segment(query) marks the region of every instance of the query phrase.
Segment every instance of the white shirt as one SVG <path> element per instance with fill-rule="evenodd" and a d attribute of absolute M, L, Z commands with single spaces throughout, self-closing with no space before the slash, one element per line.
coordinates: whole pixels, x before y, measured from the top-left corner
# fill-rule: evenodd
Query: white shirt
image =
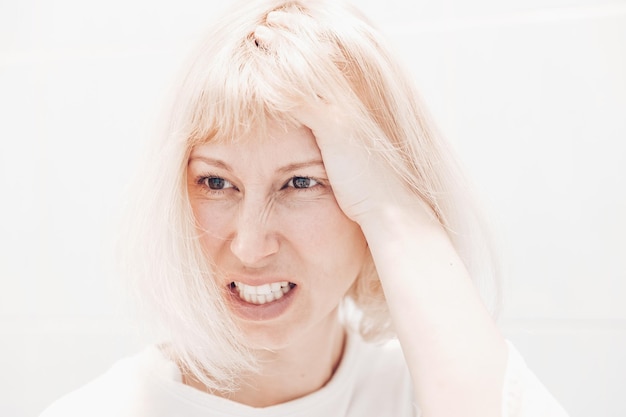
<path fill-rule="evenodd" d="M 40 417 L 214 417 L 329 417 L 340 416 L 344 417 L 419 416 L 419 409 L 414 403 L 412 383 L 398 341 L 393 341 L 381 346 L 366 343 L 357 335 L 351 334 L 347 339 L 343 358 L 331 380 L 319 390 L 303 397 L 285 403 L 263 408 L 252 407 L 203 392 L 183 384 L 181 374 L 177 365 L 165 357 L 157 347 L 151 346 L 135 356 L 123 359 L 117 363 L 107 372 L 90 383 L 53 403 Z M 515 348 L 509 342 L 509 356 L 503 392 L 503 417 L 566 417 L 567 414 L 527 367 Z"/>

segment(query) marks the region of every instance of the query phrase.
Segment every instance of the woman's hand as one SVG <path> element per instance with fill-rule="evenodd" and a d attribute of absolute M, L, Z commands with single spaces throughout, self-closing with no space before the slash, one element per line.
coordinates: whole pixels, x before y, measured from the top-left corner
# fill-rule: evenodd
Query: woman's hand
<path fill-rule="evenodd" d="M 387 163 L 363 148 L 364 138 L 354 138 L 351 131 L 342 123 L 332 105 L 320 103 L 299 113 L 299 120 L 311 129 L 316 138 L 336 198 L 345 213 L 360 224 L 368 242 L 400 342 L 416 388 L 416 397 L 425 416 L 499 416 L 502 387 L 507 347 L 481 301 L 465 267 L 448 234 L 428 205 L 407 189 Z"/>
<path fill-rule="evenodd" d="M 354 114 L 348 115 L 345 110 L 335 103 L 329 102 L 324 98 L 319 98 L 303 100 L 294 111 L 296 119 L 303 125 L 310 129 L 315 137 L 337 202 L 345 214 L 363 227 L 368 223 L 378 223 L 377 218 L 387 209 L 405 207 L 415 216 L 419 212 L 424 220 L 434 220 L 435 216 L 427 205 L 404 185 L 391 165 L 382 158 L 380 147 L 389 146 L 387 138 L 377 138 L 378 142 L 370 138 L 358 137 L 359 133 L 355 128 Z M 295 28 L 298 24 L 316 29 L 316 24 L 311 17 L 295 12 L 274 11 L 267 15 L 267 25 L 259 26 L 253 35 L 259 47 L 272 51 L 275 46 L 278 50 L 286 31 L 298 32 Z M 333 48 L 330 44 L 328 50 Z"/>
<path fill-rule="evenodd" d="M 405 209 L 420 217 L 421 221 L 437 220 L 428 206 L 405 186 L 389 164 L 378 154 L 379 150 L 368 148 L 368 138 L 355 137 L 356 131 L 336 107 L 321 100 L 317 103 L 307 105 L 298 110 L 297 119 L 311 130 L 316 139 L 333 192 L 339 205 L 347 216 L 365 228 L 370 224 L 379 223 L 384 213 L 393 210 Z"/>
<path fill-rule="evenodd" d="M 428 205 L 407 189 L 387 163 L 364 149 L 362 138 L 354 138 L 337 117 L 331 106 L 321 103 L 314 108 L 308 108 L 300 114 L 300 119 L 315 135 L 336 198 L 345 213 L 360 224 L 368 242 L 393 320 L 416 390 L 416 397 L 425 416 L 467 416 L 494 417 L 500 415 L 502 386 L 506 359 L 506 345 L 481 301 L 468 273 L 449 236 Z"/>

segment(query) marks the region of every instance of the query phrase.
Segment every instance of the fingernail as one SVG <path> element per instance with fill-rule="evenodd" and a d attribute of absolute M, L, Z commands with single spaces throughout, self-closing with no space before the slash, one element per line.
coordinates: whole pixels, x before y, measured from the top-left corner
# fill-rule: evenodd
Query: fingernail
<path fill-rule="evenodd" d="M 286 19 L 286 14 L 285 12 L 277 11 L 272 11 L 270 12 L 269 12 L 266 18 L 266 22 L 269 24 L 280 25 L 284 23 Z"/>
<path fill-rule="evenodd" d="M 273 34 L 271 30 L 265 26 L 258 26 L 255 30 L 254 34 L 255 42 L 256 46 L 261 46 L 258 44 L 261 44 L 266 45 L 270 43 L 272 38 Z"/>

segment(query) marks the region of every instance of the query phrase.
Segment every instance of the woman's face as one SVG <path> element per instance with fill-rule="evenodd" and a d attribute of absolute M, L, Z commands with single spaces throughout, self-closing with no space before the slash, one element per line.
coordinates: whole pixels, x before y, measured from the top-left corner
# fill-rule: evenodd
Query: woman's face
<path fill-rule="evenodd" d="M 336 310 L 340 301 L 355 279 L 367 255 L 366 241 L 358 225 L 347 218 L 337 204 L 327 178 L 319 149 L 310 130 L 304 127 L 288 129 L 273 124 L 267 137 L 248 136 L 236 143 L 210 143 L 193 148 L 188 163 L 188 191 L 205 253 L 216 267 L 216 279 L 234 319 L 254 346 L 276 349 L 287 346 L 296 340 L 327 334 L 336 323 Z"/>

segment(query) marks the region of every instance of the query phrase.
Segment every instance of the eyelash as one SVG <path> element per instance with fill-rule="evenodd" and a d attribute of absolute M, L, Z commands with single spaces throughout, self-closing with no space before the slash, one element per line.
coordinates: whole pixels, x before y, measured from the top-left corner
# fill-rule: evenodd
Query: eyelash
<path fill-rule="evenodd" d="M 217 175 L 201 175 L 196 178 L 196 184 L 204 188 L 206 192 L 218 194 L 224 193 L 227 189 L 233 189 L 238 191 L 239 189 L 235 186 L 229 181 Z M 294 175 L 281 187 L 281 190 L 288 188 L 292 188 L 297 191 L 310 191 L 314 189 L 318 186 L 322 185 L 321 181 L 313 177 Z M 224 188 L 220 189 L 215 189 L 211 188 L 206 184 L 207 180 L 211 180 L 212 179 L 221 179 L 231 185 L 231 187 Z M 308 187 L 304 188 L 297 188 L 293 185 L 294 179 L 306 179 L 315 182 L 314 184 Z M 290 186 L 289 184 L 293 184 Z"/>

